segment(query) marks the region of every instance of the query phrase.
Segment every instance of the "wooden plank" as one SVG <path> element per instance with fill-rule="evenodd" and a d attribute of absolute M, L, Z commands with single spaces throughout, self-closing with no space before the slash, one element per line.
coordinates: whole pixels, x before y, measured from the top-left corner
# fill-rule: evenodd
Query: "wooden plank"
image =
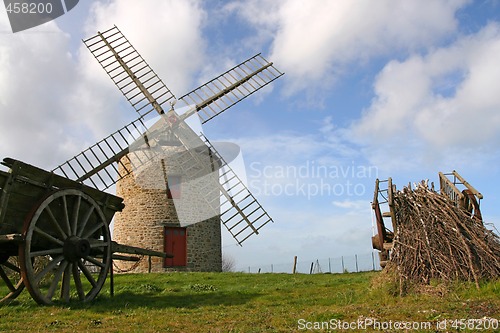
<path fill-rule="evenodd" d="M 478 199 L 483 199 L 483 195 L 477 190 L 460 175 L 457 171 L 453 170 L 452 173 L 456 178 L 460 180 L 462 184 L 470 190 L 473 194 L 477 196 Z"/>
<path fill-rule="evenodd" d="M 8 179 L 10 174 L 8 172 L 0 171 L 0 189 L 3 189 Z"/>
<path fill-rule="evenodd" d="M 378 201 L 379 187 L 379 181 L 378 177 L 375 182 L 375 186 L 374 195 L 372 203 L 372 208 L 375 209 L 375 205 L 378 205 Z"/>
<path fill-rule="evenodd" d="M 4 220 L 6 214 L 7 208 L 7 204 L 9 196 L 8 189 L 8 184 L 11 174 L 6 172 L 0 171 L 0 226 L 1 226 Z"/>
<path fill-rule="evenodd" d="M 27 214 L 26 212 L 17 211 L 17 210 L 8 209 L 5 218 L 3 222 L 0 226 L 0 232 L 5 234 L 12 233 L 21 233 Z"/>
<path fill-rule="evenodd" d="M 397 224 L 396 221 L 396 214 L 394 204 L 394 197 L 395 185 L 392 184 L 392 179 L 390 176 L 388 179 L 388 203 L 390 210 L 390 214 L 393 228 L 393 232 L 396 233 Z"/>
<path fill-rule="evenodd" d="M 28 164 L 9 158 L 5 158 L 3 164 L 8 166 L 12 169 L 17 181 L 33 185 L 40 188 L 55 190 L 57 189 L 72 188 L 80 189 L 85 193 L 90 196 L 101 205 L 106 207 L 114 211 L 121 211 L 124 207 L 122 198 L 113 195 L 82 184 L 64 177 L 58 175 Z"/>
<path fill-rule="evenodd" d="M 108 223 L 110 223 L 116 211 L 121 211 L 124 206 L 122 198 L 98 190 L 84 185 L 53 173 L 10 158 L 3 159 L 3 164 L 11 168 L 11 173 L 3 172 L 0 173 L 0 183 L 1 187 L 0 198 L 0 234 L 10 234 L 21 233 L 25 220 L 30 212 L 35 209 L 40 202 L 45 196 L 54 191 L 67 188 L 73 188 L 78 189 L 91 197 L 101 206 Z"/>
<path fill-rule="evenodd" d="M 445 174 L 439 171 L 438 176 L 439 174 L 440 184 L 440 193 L 446 195 L 452 200 L 458 203 L 459 201 L 463 200 L 464 196 L 462 192 L 458 190 L 458 189 L 453 182 L 451 182 Z M 454 196 L 452 193 L 453 191 L 455 194 Z"/>
<path fill-rule="evenodd" d="M 3 204 L 5 209 L 5 213 L 0 224 L 0 233 L 20 233 L 27 215 L 48 191 L 48 189 L 38 187 L 22 182 L 14 180 L 10 184 L 9 188 L 6 192 L 5 201 Z"/>
<path fill-rule="evenodd" d="M 30 201 L 34 203 L 39 200 L 45 194 L 49 192 L 51 188 L 38 187 L 28 183 L 19 181 L 20 180 L 15 179 L 8 190 L 10 197 L 9 202 L 9 206 L 13 199 L 12 197 L 18 197 L 17 201 Z"/>

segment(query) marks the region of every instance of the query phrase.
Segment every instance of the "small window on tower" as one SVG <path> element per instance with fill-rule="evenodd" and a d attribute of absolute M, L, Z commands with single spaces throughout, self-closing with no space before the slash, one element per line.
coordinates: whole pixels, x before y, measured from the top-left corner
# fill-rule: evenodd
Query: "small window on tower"
<path fill-rule="evenodd" d="M 175 175 L 170 175 L 169 177 L 168 175 L 167 186 L 167 198 L 170 199 L 180 199 L 181 193 L 181 176 Z"/>

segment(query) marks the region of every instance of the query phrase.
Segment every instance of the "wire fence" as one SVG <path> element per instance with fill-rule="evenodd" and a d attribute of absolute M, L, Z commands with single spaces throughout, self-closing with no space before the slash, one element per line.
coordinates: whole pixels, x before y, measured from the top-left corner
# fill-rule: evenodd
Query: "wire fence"
<path fill-rule="evenodd" d="M 298 257 L 297 260 L 296 265 L 294 265 L 295 259 L 292 257 L 289 263 L 272 264 L 268 264 L 256 266 L 238 267 L 235 271 L 250 273 L 293 273 L 295 267 L 295 273 L 310 274 L 335 273 L 347 273 L 380 270 L 380 265 L 378 253 L 372 252 L 369 253 L 319 259 L 304 260 Z"/>

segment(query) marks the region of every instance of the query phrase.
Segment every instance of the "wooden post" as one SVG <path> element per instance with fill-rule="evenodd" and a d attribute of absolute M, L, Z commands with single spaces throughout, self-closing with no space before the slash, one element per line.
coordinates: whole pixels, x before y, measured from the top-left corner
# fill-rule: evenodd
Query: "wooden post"
<path fill-rule="evenodd" d="M 310 274 L 312 274 L 313 273 L 314 263 L 315 262 L 312 262 L 310 268 Z"/>
<path fill-rule="evenodd" d="M 296 274 L 297 260 L 297 256 L 294 256 L 294 261 L 292 273 L 295 274 Z"/>
<path fill-rule="evenodd" d="M 152 261 L 151 256 L 148 256 L 148 273 L 151 273 L 152 269 Z"/>
<path fill-rule="evenodd" d="M 111 257 L 110 262 L 110 268 L 111 266 L 110 273 L 110 296 L 113 297 L 114 295 L 114 269 L 113 260 Z"/>

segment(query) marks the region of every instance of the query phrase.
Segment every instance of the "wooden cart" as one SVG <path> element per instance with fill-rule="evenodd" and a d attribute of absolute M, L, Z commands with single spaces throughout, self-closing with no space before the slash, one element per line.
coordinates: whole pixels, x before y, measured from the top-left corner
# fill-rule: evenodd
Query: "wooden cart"
<path fill-rule="evenodd" d="M 73 300 L 84 302 L 93 300 L 101 290 L 110 269 L 114 252 L 139 254 L 166 257 L 164 253 L 117 244 L 111 240 L 109 225 L 115 213 L 124 209 L 123 199 L 61 176 L 7 157 L 2 163 L 11 170 L 0 172 L 0 276 L 7 287 L 7 294 L 0 302 L 4 302 L 16 298 L 25 286 L 35 301 L 41 304 L 50 304 L 57 299 L 67 302 Z"/>

